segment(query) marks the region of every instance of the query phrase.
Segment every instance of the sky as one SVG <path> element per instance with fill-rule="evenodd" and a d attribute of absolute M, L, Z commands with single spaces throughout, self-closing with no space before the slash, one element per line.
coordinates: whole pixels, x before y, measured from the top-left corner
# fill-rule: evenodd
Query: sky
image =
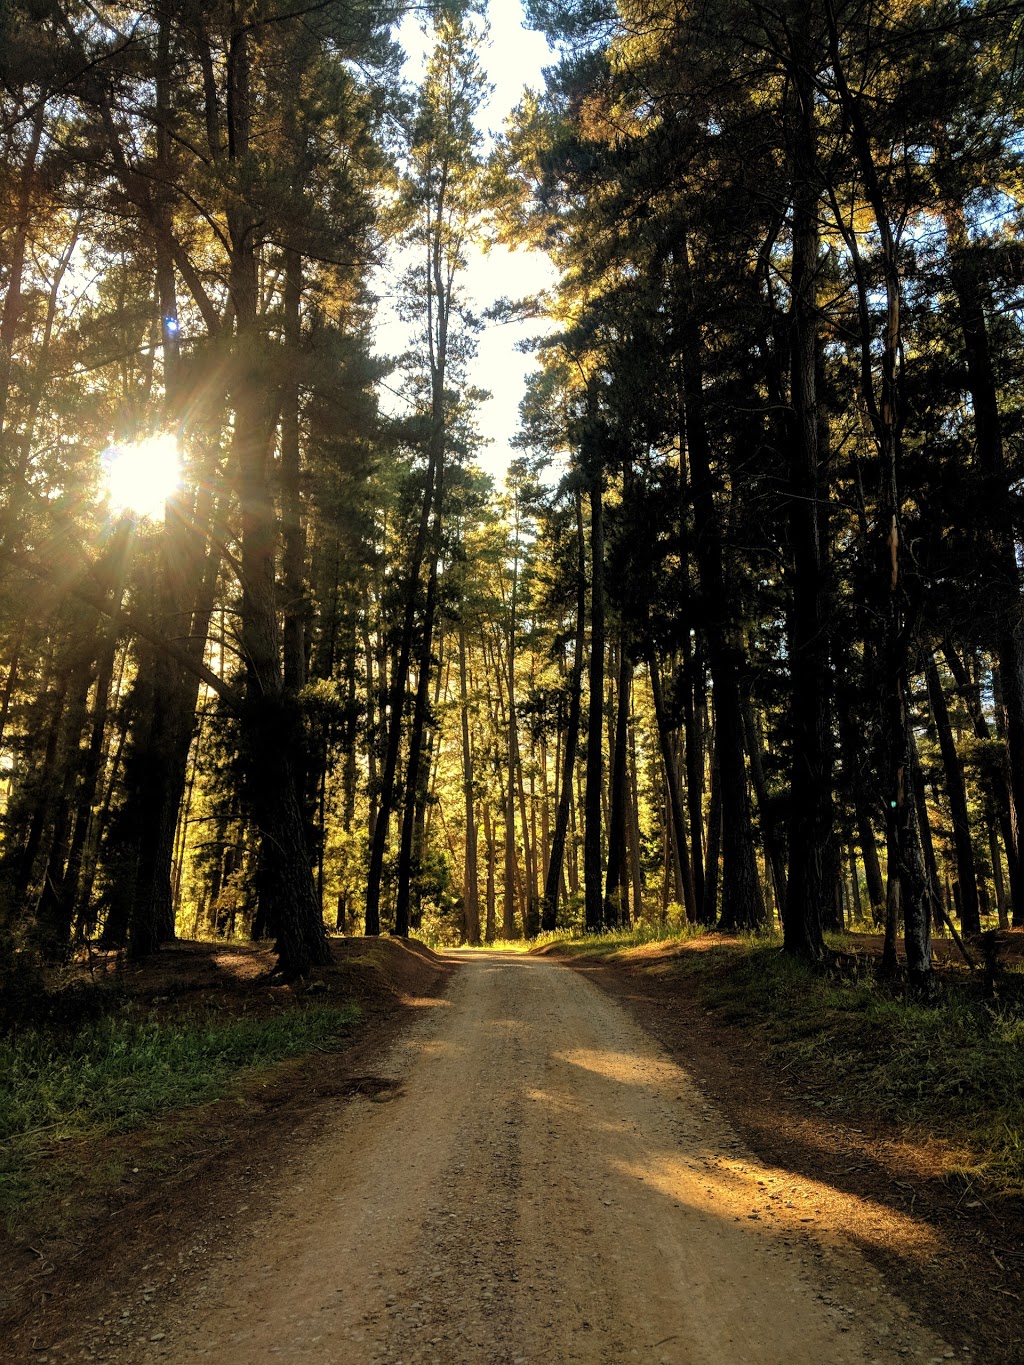
<path fill-rule="evenodd" d="M 515 350 L 517 342 L 537 334 L 544 324 L 532 320 L 505 324 L 488 323 L 478 340 L 478 354 L 470 373 L 470 382 L 493 395 L 479 410 L 477 426 L 490 443 L 481 453 L 478 463 L 501 483 L 513 452 L 508 445 L 518 426 L 518 405 L 524 393 L 525 376 L 533 367 L 533 358 Z M 491 29 L 491 45 L 483 57 L 494 91 L 480 118 L 481 131 L 493 137 L 500 131 L 507 115 L 519 103 L 524 86 L 542 87 L 542 69 L 556 60 L 543 36 L 525 28 L 521 0 L 488 0 L 488 18 Z M 480 313 L 500 297 L 519 298 L 551 285 L 555 279 L 553 268 L 542 253 L 496 246 L 488 252 L 472 250 L 465 284 Z M 407 53 L 404 75 L 411 82 L 417 82 L 431 42 L 414 14 L 408 15 L 398 30 L 398 40 Z M 376 339 L 380 350 L 394 355 L 405 347 L 403 327 L 389 310 L 386 297 L 389 283 L 401 273 L 396 268 L 377 285 L 382 304 Z M 387 389 L 381 397 L 385 409 L 396 412 L 402 404 Z"/>

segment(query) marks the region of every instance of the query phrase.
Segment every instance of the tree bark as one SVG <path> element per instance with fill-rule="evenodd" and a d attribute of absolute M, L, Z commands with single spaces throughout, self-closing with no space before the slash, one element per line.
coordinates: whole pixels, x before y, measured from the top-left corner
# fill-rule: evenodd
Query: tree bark
<path fill-rule="evenodd" d="M 279 598 L 276 581 L 277 519 L 269 481 L 270 446 L 275 418 L 268 356 L 257 326 L 258 294 L 256 243 L 259 227 L 247 205 L 239 205 L 227 213 L 231 244 L 230 294 L 237 326 L 232 391 L 235 413 L 232 447 L 241 537 L 240 565 L 242 585 L 240 641 L 245 664 L 246 688 L 240 715 L 247 796 L 259 836 L 259 893 L 263 918 L 274 937 L 279 969 L 288 978 L 305 977 L 312 966 L 329 962 L 330 953 L 311 866 L 296 753 L 303 751 L 304 733 L 294 694 L 285 690 L 278 627 Z M 237 18 L 228 46 L 228 117 L 230 157 L 244 163 L 250 151 L 250 81 L 247 27 Z"/>
<path fill-rule="evenodd" d="M 742 699 L 744 728 L 751 780 L 758 807 L 765 854 L 780 920 L 784 925 L 786 916 L 786 864 L 783 838 L 780 833 L 764 772 L 761 735 L 751 699 L 745 695 Z"/>
<path fill-rule="evenodd" d="M 614 740 L 610 781 L 610 810 L 608 828 L 607 870 L 604 901 L 603 922 L 606 927 L 620 927 L 628 918 L 628 859 L 626 826 L 627 810 L 627 746 L 633 667 L 625 640 L 620 638 Z"/>
<path fill-rule="evenodd" d="M 404 808 L 398 864 L 395 910 L 395 934 L 407 938 L 410 928 L 410 905 L 414 860 L 417 807 L 420 795 L 421 773 L 430 688 L 434 629 L 437 600 L 440 524 L 442 491 L 439 487 L 435 501 L 434 538 L 423 618 L 417 680 L 405 778 Z"/>
<path fill-rule="evenodd" d="M 675 756 L 673 750 L 658 661 L 654 646 L 649 645 L 647 657 L 660 749 L 669 803 L 669 811 L 673 838 L 672 843 L 675 853 L 678 885 L 686 918 L 691 922 L 699 917 L 691 862 L 689 857 L 682 802 Z M 701 879 L 703 885 L 703 865 Z"/>
<path fill-rule="evenodd" d="M 707 627 L 708 655 L 714 691 L 716 753 L 722 805 L 722 889 L 720 923 L 723 930 L 754 929 L 764 924 L 765 911 L 755 856 L 744 755 L 740 681 L 743 653 L 735 638 L 735 625 L 727 619 L 731 597 L 726 584 L 721 520 L 713 495 L 710 446 L 705 413 L 701 336 L 692 299 L 688 245 L 684 238 L 677 256 L 684 296 L 680 303 L 678 346 L 682 368 L 686 445 L 690 470 L 698 571 Z M 705 894 L 705 912 L 711 899 Z"/>
<path fill-rule="evenodd" d="M 792 605 L 789 613 L 790 719 L 792 750 L 788 839 L 789 867 L 783 912 L 785 951 L 804 960 L 819 961 L 826 952 L 821 927 L 832 887 L 826 881 L 833 830 L 833 789 L 829 662 L 829 605 L 826 462 L 823 457 L 817 381 L 819 350 L 817 291 L 820 216 L 815 118 L 814 60 L 809 50 L 810 33 L 807 13 L 794 36 L 793 195 L 791 310 L 791 422 L 788 516 L 792 557 Z"/>
<path fill-rule="evenodd" d="M 465 619 L 460 617 L 458 629 L 460 700 L 463 770 L 463 792 L 465 816 L 465 844 L 463 897 L 464 911 L 464 928 L 466 940 L 472 947 L 480 943 L 479 893 L 473 757 L 469 717 L 468 684 Z"/>
<path fill-rule="evenodd" d="M 1007 859 L 1010 899 L 1015 924 L 1024 923 L 1024 878 L 1016 853 L 1011 816 L 1011 799 L 1009 785 L 1008 755 L 1005 764 L 991 782 L 989 790 L 1002 836 Z M 983 740 L 991 739 L 991 732 L 980 703 L 976 688 L 972 683 L 964 663 L 950 642 L 946 641 L 943 647 L 943 656 L 956 684 L 958 693 L 966 706 L 976 737 Z"/>
<path fill-rule="evenodd" d="M 704 874 L 704 900 L 701 918 L 704 924 L 710 926 L 715 924 L 719 911 L 719 892 L 723 813 L 722 790 L 717 758 L 717 729 L 711 755 L 711 787 L 708 818 L 708 832 L 706 860 Z"/>
<path fill-rule="evenodd" d="M 582 680 L 586 624 L 586 576 L 584 531 L 581 493 L 577 488 L 574 493 L 577 555 L 576 582 L 576 628 L 573 661 L 569 681 L 569 711 L 563 750 L 558 802 L 543 901 L 541 927 L 546 932 L 553 932 L 557 925 L 557 907 L 573 798 L 573 782 L 580 729 Z"/>
<path fill-rule="evenodd" d="M 946 793 L 950 806 L 954 852 L 960 889 L 961 928 L 964 933 L 971 934 L 981 932 L 977 877 L 963 773 L 953 738 L 947 704 L 933 653 L 928 650 L 925 667 L 928 695 L 937 731 L 945 778 Z"/>
<path fill-rule="evenodd" d="M 699 919 L 703 913 L 704 897 L 704 823 L 703 804 L 705 785 L 706 671 L 701 650 L 691 651 L 690 631 L 686 628 L 683 635 L 683 701 L 684 757 L 690 846 L 689 869 L 693 887 L 694 916 Z"/>
<path fill-rule="evenodd" d="M 902 354 L 900 273 L 897 250 L 860 98 L 853 95 L 847 80 L 833 0 L 826 0 L 831 64 L 857 164 L 879 236 L 879 248 L 885 292 L 885 307 L 878 394 L 875 389 L 868 289 L 857 237 L 851 230 L 845 233 L 856 277 L 861 330 L 861 390 L 875 434 L 879 454 L 881 491 L 876 539 L 879 584 L 884 606 L 880 646 L 880 735 L 888 808 L 887 844 L 900 879 L 900 899 L 904 920 L 908 975 L 913 988 L 925 995 L 931 990 L 930 905 L 912 789 L 910 715 L 907 670 L 910 607 L 903 581 L 903 546 L 900 431 L 901 425 L 900 367 Z"/>
<path fill-rule="evenodd" d="M 949 253 L 949 274 L 957 302 L 957 311 L 964 348 L 975 435 L 976 465 L 981 481 L 979 504 L 991 513 L 985 593 L 999 627 L 996 651 L 1002 680 L 1008 766 L 1008 853 L 1011 847 L 1018 877 L 1011 879 L 1015 924 L 1024 922 L 1024 908 L 1018 904 L 1024 891 L 1019 871 L 1024 855 L 1021 843 L 1024 824 L 1024 626 L 1021 609 L 1021 587 L 1012 512 L 1011 486 L 1006 461 L 993 354 L 986 314 L 986 290 L 976 253 L 971 248 L 963 203 L 959 196 L 950 194 L 943 212 Z"/>
<path fill-rule="evenodd" d="M 486 856 L 485 906 L 486 910 L 484 939 L 486 943 L 492 943 L 496 935 L 496 851 L 489 802 L 485 800 L 483 804 L 483 815 Z"/>
<path fill-rule="evenodd" d="M 603 919 L 602 880 L 602 813 L 605 638 L 603 469 L 596 454 L 591 460 L 589 487 L 591 542 L 591 621 L 588 684 L 588 713 L 584 826 L 584 919 L 587 932 L 599 932 Z"/>

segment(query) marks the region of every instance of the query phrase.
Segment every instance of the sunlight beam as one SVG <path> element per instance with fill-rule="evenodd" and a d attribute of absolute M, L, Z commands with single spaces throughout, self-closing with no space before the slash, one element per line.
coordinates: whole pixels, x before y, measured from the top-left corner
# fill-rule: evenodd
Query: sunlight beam
<path fill-rule="evenodd" d="M 101 455 L 105 485 L 111 508 L 118 512 L 127 512 L 144 519 L 162 518 L 166 501 L 180 488 L 182 472 L 177 440 L 172 433 L 159 433 L 135 442 L 111 444 Z"/>

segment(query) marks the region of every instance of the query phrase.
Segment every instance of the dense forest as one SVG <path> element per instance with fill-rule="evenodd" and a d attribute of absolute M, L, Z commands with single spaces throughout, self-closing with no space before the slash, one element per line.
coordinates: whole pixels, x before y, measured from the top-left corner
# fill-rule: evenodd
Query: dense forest
<path fill-rule="evenodd" d="M 1024 382 L 1020 6 L 1007 0 L 729 0 L 684 6 L 653 0 L 533 0 L 530 19 L 554 45 L 544 90 L 528 91 L 497 141 L 484 139 L 486 14 L 455 4 L 423 12 L 433 48 L 417 86 L 402 82 L 396 9 L 363 0 L 186 0 L 148 5 L 8 0 L 0 12 L 0 284 L 0 776 L 0 955 L 21 974 L 96 946 L 142 958 L 176 936 L 272 938 L 286 979 L 328 960 L 328 933 L 390 933 L 472 944 L 562 929 L 698 923 L 732 931 L 780 925 L 788 952 L 818 961 L 826 930 L 860 923 L 883 929 L 889 969 L 902 931 L 910 982 L 927 991 L 933 930 L 963 936 L 1024 921 L 1024 648 L 1019 541 Z M 504 488 L 483 474 L 471 360 L 482 327 L 537 317 L 536 359 Z M 549 253 L 560 281 L 548 294 L 481 307 L 466 284 L 470 255 L 489 242 Z M 412 341 L 402 356 L 382 356 L 374 338 L 385 265 Z"/>

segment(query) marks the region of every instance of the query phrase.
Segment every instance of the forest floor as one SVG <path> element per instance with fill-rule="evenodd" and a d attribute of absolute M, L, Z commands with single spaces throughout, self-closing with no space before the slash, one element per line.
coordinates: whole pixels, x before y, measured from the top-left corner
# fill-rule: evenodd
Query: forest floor
<path fill-rule="evenodd" d="M 372 962 L 378 1010 L 346 1051 L 279 1066 L 260 1094 L 204 1107 L 198 1123 L 175 1122 L 176 1169 L 154 1168 L 148 1140 L 136 1133 L 130 1173 L 108 1208 L 95 1208 L 60 1240 L 17 1245 L 10 1253 L 36 1263 L 0 1352 L 17 1361 L 211 1362 L 248 1365 L 263 1361 L 464 1365 L 640 1361 L 712 1365 L 1020 1359 L 1004 1329 L 978 1338 L 952 1287 L 978 1268 L 962 1255 L 971 1227 L 947 1227 L 922 1206 L 928 1153 L 875 1150 L 895 1138 L 846 1127 L 773 1085 L 760 1057 L 685 1001 L 652 950 L 648 965 L 566 964 L 542 956 L 495 952 L 446 952 L 346 944 L 338 952 Z M 944 1272 L 952 1296 L 943 1307 L 937 1286 Z M 979 1301 L 990 1287 L 968 1278 Z"/>

